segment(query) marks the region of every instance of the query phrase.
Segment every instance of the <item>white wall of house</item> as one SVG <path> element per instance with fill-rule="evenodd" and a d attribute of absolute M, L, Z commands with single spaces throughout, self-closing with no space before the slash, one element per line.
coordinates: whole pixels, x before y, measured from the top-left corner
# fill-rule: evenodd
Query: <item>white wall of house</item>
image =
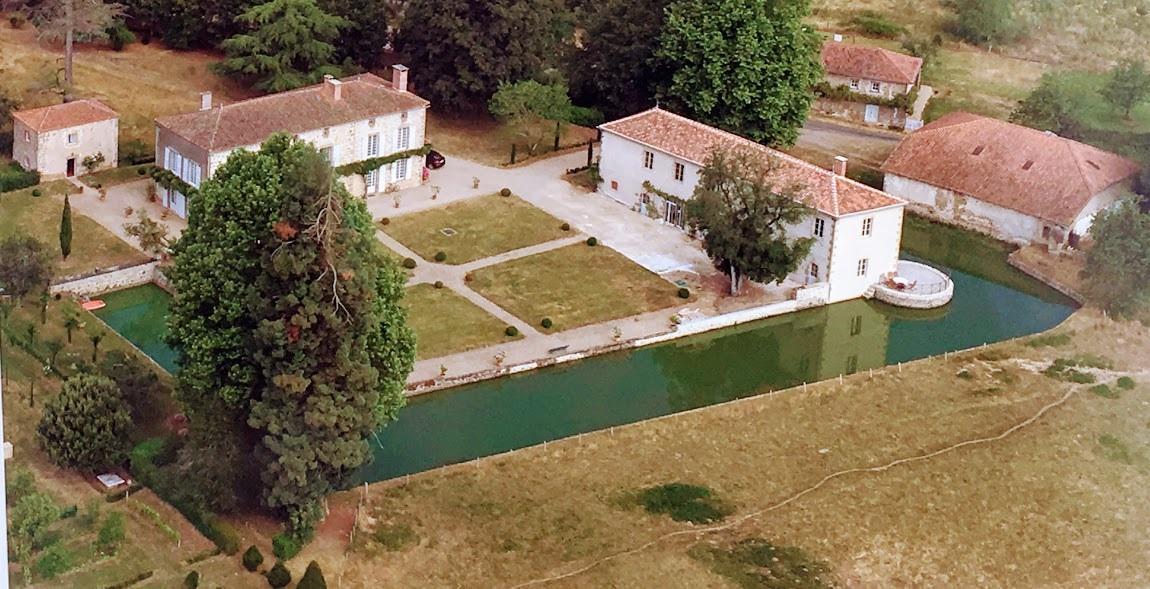
<path fill-rule="evenodd" d="M 949 190 L 893 174 L 885 174 L 884 179 L 884 191 L 910 201 L 912 210 L 926 216 L 984 233 L 1005 241 L 1022 244 L 1034 242 L 1048 242 L 1055 246 L 1063 243 L 1071 229 L 1051 222 Z M 1083 236 L 1087 232 L 1096 212 L 1112 204 L 1125 193 L 1129 191 L 1129 184 L 1118 184 L 1094 196 L 1079 215 L 1072 227 L 1076 233 Z"/>
<path fill-rule="evenodd" d="M 94 123 L 39 133 L 16 121 L 14 125 L 13 158 L 27 169 L 38 170 L 42 176 L 48 178 L 65 176 L 68 169 L 68 160 L 73 160 L 73 175 L 81 175 L 87 172 L 82 163 L 84 158 L 102 153 L 106 161 L 95 170 L 116 167 L 118 157 L 118 118 Z"/>
<path fill-rule="evenodd" d="M 903 204 L 840 217 L 834 225 L 828 282 L 830 286 L 829 302 L 838 302 L 860 297 L 873 285 L 882 280 L 885 274 L 896 270 L 900 249 L 904 208 Z M 869 234 L 863 231 L 869 220 Z"/>
<path fill-rule="evenodd" d="M 837 302 L 860 297 L 887 272 L 895 270 L 899 254 L 904 207 L 900 205 L 879 210 L 836 218 L 818 212 L 801 223 L 788 228 L 788 235 L 794 238 L 812 237 L 816 240 L 808 257 L 788 278 L 791 282 L 807 285 L 830 282 L 830 302 Z M 663 219 L 665 202 L 656 195 L 647 195 L 651 204 L 643 204 L 644 182 L 650 182 L 655 188 L 686 200 L 690 198 L 698 181 L 700 166 L 609 132 L 604 132 L 601 146 L 600 173 L 603 179 L 599 191 L 621 203 L 657 218 Z M 858 276 L 858 263 L 862 259 L 868 260 L 865 275 Z M 681 181 L 675 178 L 675 164 L 683 165 Z M 870 235 L 863 235 L 863 222 L 870 218 Z M 816 234 L 816 227 L 820 224 L 822 236 Z M 651 167 L 646 167 L 649 152 Z M 656 208 L 654 215 L 650 213 L 651 206 Z"/>
<path fill-rule="evenodd" d="M 334 167 L 421 147 L 426 141 L 426 108 L 420 108 L 401 113 L 396 113 L 329 127 L 297 133 L 297 137 L 313 144 L 317 149 L 329 153 Z M 391 188 L 400 189 L 418 186 L 422 181 L 424 158 L 416 156 L 386 165 L 377 171 L 370 186 L 365 183 L 365 179 L 356 175 L 343 178 L 345 185 L 352 194 L 359 195 L 380 193 Z M 212 152 L 207 158 L 207 170 L 203 177 L 204 181 L 223 165 L 232 152 L 238 149 L 257 151 L 261 145 L 256 144 Z M 166 149 L 187 150 L 187 146 L 178 146 L 174 140 L 162 145 L 162 134 L 158 134 L 157 157 L 162 158 Z M 369 138 L 376 137 L 369 146 Z"/>
<path fill-rule="evenodd" d="M 896 95 L 908 93 L 913 86 L 883 81 L 828 74 L 825 78 L 827 82 L 834 86 L 846 86 L 855 92 L 862 94 L 891 99 Z M 878 83 L 878 90 L 873 86 Z"/>

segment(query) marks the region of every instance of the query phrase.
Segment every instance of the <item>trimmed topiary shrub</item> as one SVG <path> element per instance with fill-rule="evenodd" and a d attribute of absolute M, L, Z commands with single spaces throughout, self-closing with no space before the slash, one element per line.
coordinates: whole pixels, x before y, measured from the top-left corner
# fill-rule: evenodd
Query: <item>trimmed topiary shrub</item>
<path fill-rule="evenodd" d="M 33 197 L 38 197 L 42 196 L 42 191 L 39 189 L 33 189 L 31 193 Z"/>
<path fill-rule="evenodd" d="M 279 533 L 272 538 L 273 554 L 280 560 L 289 560 L 297 554 L 302 548 L 302 544 L 299 539 L 294 536 L 287 533 Z"/>
<path fill-rule="evenodd" d="M 291 573 L 282 563 L 277 561 L 276 563 L 269 571 L 266 575 L 266 579 L 271 587 L 278 589 L 285 587 L 291 583 Z"/>
<path fill-rule="evenodd" d="M 678 297 L 682 299 L 688 299 L 690 296 L 690 292 L 688 288 L 684 287 L 680 287 L 677 292 Z"/>
<path fill-rule="evenodd" d="M 190 571 L 184 579 L 184 584 L 183 582 L 184 589 L 198 589 L 199 585 L 199 575 L 198 571 Z"/>
<path fill-rule="evenodd" d="M 147 167 L 141 167 L 136 170 L 137 174 L 137 175 L 142 176 L 148 175 L 148 171 Z"/>
<path fill-rule="evenodd" d="M 541 326 L 546 329 L 550 329 L 553 325 L 553 321 L 550 318 L 546 317 L 544 318 L 543 318 L 541 322 Z"/>
<path fill-rule="evenodd" d="M 253 572 L 257 570 L 264 561 L 264 557 L 260 551 L 256 546 L 252 545 L 243 553 L 242 562 L 245 569 Z"/>
<path fill-rule="evenodd" d="M 586 245 L 590 246 L 594 246 L 598 245 L 598 241 L 596 237 L 589 237 L 586 241 Z"/>
<path fill-rule="evenodd" d="M 444 283 L 441 281 L 435 281 L 433 285 L 435 289 L 440 289 L 444 288 Z"/>
<path fill-rule="evenodd" d="M 407 269 L 414 269 L 417 265 L 416 261 L 412 258 L 405 258 L 402 263 L 403 267 Z"/>
<path fill-rule="evenodd" d="M 447 254 L 442 251 L 438 251 L 434 256 L 435 261 L 440 263 L 445 262 L 447 258 Z"/>
<path fill-rule="evenodd" d="M 389 217 L 384 217 L 380 219 L 379 223 L 384 226 L 389 225 L 391 221 Z"/>
<path fill-rule="evenodd" d="M 570 231 L 571 227 L 569 223 L 565 222 L 561 224 L 560 229 L 563 231 Z"/>
<path fill-rule="evenodd" d="M 12 13 L 9 17 L 9 23 L 13 29 L 22 29 L 25 25 L 27 21 L 27 17 L 22 11 L 17 11 Z"/>
<path fill-rule="evenodd" d="M 1124 376 L 1117 379 L 1116 384 L 1118 388 L 1125 390 L 1130 390 L 1135 388 L 1136 384 L 1132 377 Z"/>
<path fill-rule="evenodd" d="M 502 197 L 507 197 L 511 196 L 512 192 L 509 188 L 502 188 L 499 193 Z"/>
<path fill-rule="evenodd" d="M 509 337 L 517 337 L 519 334 L 519 330 L 514 326 L 508 326 L 505 330 L 505 334 Z"/>
<path fill-rule="evenodd" d="M 308 565 L 303 575 L 297 585 L 295 589 L 327 589 L 326 581 L 320 568 L 317 562 L 313 560 Z"/>

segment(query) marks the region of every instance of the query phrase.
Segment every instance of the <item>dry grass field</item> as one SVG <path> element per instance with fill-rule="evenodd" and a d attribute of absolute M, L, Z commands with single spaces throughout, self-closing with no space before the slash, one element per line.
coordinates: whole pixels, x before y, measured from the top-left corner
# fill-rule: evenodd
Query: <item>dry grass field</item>
<path fill-rule="evenodd" d="M 622 428 L 416 477 L 404 487 L 381 485 L 336 496 L 331 505 L 351 509 L 366 497 L 350 553 L 346 536 L 317 540 L 298 560 L 319 559 L 326 570 L 342 570 L 339 587 L 410 586 L 431 587 L 755 587 L 752 575 L 714 557 L 750 538 L 799 549 L 826 566 L 839 587 L 1143 587 L 1150 583 L 1150 511 L 1150 371 L 1150 328 L 1112 322 L 1091 311 L 1081 311 L 1050 335 L 920 362 L 779 393 Z M 633 496 L 642 488 L 671 481 L 707 486 L 735 511 L 715 528 L 676 522 L 634 506 Z M 1105 356 L 1114 370 L 1081 369 L 1109 385 L 1105 392 L 1040 374 L 1054 360 L 1087 355 Z M 1115 386 L 1119 374 L 1132 375 L 1137 384 L 1131 391 Z M 569 573 L 578 573 L 552 582 L 527 583 Z"/>

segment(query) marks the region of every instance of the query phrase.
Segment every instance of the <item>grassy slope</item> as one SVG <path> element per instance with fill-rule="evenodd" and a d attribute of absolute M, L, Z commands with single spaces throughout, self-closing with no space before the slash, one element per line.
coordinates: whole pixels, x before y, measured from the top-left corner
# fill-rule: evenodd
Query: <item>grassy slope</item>
<path fill-rule="evenodd" d="M 20 232 L 31 235 L 46 245 L 57 265 L 56 275 L 61 277 L 92 272 L 97 269 L 146 261 L 147 257 L 90 219 L 73 210 L 73 230 L 72 253 L 67 260 L 61 260 L 59 246 L 59 225 L 64 199 L 58 194 L 64 189 L 74 189 L 66 181 L 54 181 L 41 186 L 43 196 L 33 197 L 29 188 L 0 195 L 0 238 Z"/>
<path fill-rule="evenodd" d="M 675 285 L 637 265 L 615 251 L 603 246 L 590 247 L 583 244 L 577 244 L 483 268 L 474 272 L 473 289 L 529 324 L 538 326 L 544 317 L 552 318 L 556 331 L 627 317 L 672 306 L 678 302 Z"/>
<path fill-rule="evenodd" d="M 439 357 L 522 337 L 510 338 L 503 333 L 507 326 L 449 288 L 436 289 L 432 284 L 420 284 L 408 288 L 403 302 L 408 311 L 408 323 L 416 333 L 418 358 L 423 359 Z"/>
<path fill-rule="evenodd" d="M 559 220 L 516 197 L 502 197 L 496 194 L 462 201 L 443 207 L 392 218 L 388 225 L 381 225 L 382 230 L 414 251 L 426 260 L 432 261 L 437 252 L 442 251 L 447 254 L 446 264 L 461 264 L 513 250 L 569 236 L 569 232 L 562 231 Z M 442 232 L 444 228 L 454 229 L 456 234 L 449 236 Z"/>
<path fill-rule="evenodd" d="M 1028 427 L 1003 439 L 889 469 L 843 476 L 795 501 L 720 532 L 703 536 L 687 533 L 549 587 L 658 586 L 729 586 L 692 555 L 696 546 L 724 546 L 753 536 L 800 548 L 826 563 L 844 586 L 1080 586 L 1141 587 L 1150 582 L 1150 539 L 1142 532 L 1149 526 L 1150 410 L 1144 402 L 1150 392 L 1150 374 L 1140 373 L 1138 388 L 1111 400 L 1036 373 L 1052 359 L 1085 352 L 1109 356 L 1120 370 L 1145 370 L 1150 330 L 1138 325 L 1112 323 L 1083 311 L 1059 331 L 1074 333 L 1069 347 L 1033 348 L 1015 343 L 857 376 L 811 387 L 591 435 L 467 467 L 420 476 L 407 486 L 340 495 L 332 505 L 368 497 L 368 522 L 345 561 L 342 544 L 327 552 L 318 544 L 301 555 L 342 569 L 344 587 L 367 587 L 380 574 L 408 586 L 502 587 L 574 568 L 690 527 L 628 506 L 626 498 L 648 485 L 679 481 L 707 485 L 736 508 L 736 518 L 770 507 L 840 470 L 880 465 L 1006 431 L 1074 389 L 1075 395 Z M 371 538 L 375 526 L 410 526 L 420 541 L 396 552 L 383 551 Z"/>

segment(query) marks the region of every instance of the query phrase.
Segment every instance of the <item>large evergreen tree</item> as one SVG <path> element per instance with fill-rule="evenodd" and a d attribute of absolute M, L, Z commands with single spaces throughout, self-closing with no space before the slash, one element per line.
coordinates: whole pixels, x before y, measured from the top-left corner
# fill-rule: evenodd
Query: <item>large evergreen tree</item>
<path fill-rule="evenodd" d="M 206 402 L 193 418 L 193 441 L 201 423 L 211 435 L 230 431 L 229 448 L 241 460 L 253 456 L 263 483 L 261 497 L 266 505 L 286 511 L 296 532 L 306 534 L 318 516 L 318 501 L 370 458 L 367 436 L 402 405 L 402 387 L 414 361 L 414 341 L 400 304 L 404 279 L 375 243 L 367 208 L 336 181 L 330 167 L 310 144 L 277 134 L 267 141 L 258 153 L 238 152 L 204 185 L 192 202 L 189 226 L 177 246 L 172 281 L 180 295 L 172 309 L 173 342 L 182 349 L 181 392 L 186 403 Z M 245 451 L 245 442 L 254 444 L 254 454 Z M 229 366 L 229 371 L 212 371 L 215 366 Z M 239 478 L 235 472 L 223 484 Z"/>
<path fill-rule="evenodd" d="M 810 13 L 809 0 L 675 0 L 668 7 L 658 57 L 673 75 L 663 84 L 661 95 L 680 111 L 695 119 L 766 144 L 779 145 L 793 144 L 813 102 L 812 87 L 822 79 L 819 36 L 803 20 Z"/>
<path fill-rule="evenodd" d="M 576 101 L 598 107 L 609 119 L 629 115 L 654 105 L 656 90 L 663 74 L 655 57 L 664 23 L 664 11 L 668 0 L 655 0 L 646 3 L 629 0 L 607 0 L 589 7 L 585 27 L 585 41 L 581 49 L 572 53 L 568 68 L 571 87 Z"/>
<path fill-rule="evenodd" d="M 66 260 L 70 254 L 73 234 L 71 209 L 69 195 L 65 194 L 64 204 L 63 206 L 59 231 L 59 242 L 62 258 Z"/>
<path fill-rule="evenodd" d="M 343 18 L 326 13 L 318 7 L 315 0 L 270 0 L 265 3 L 253 6 L 237 17 L 237 21 L 249 27 L 249 32 L 238 34 L 224 41 L 220 46 L 229 56 L 218 65 L 219 71 L 227 75 L 252 81 L 256 88 L 270 92 L 278 92 L 288 90 L 319 81 L 323 75 L 339 75 L 340 70 L 334 63 L 335 47 L 332 43 L 349 23 Z"/>
<path fill-rule="evenodd" d="M 106 377 L 82 374 L 70 378 L 65 382 L 61 392 L 47 403 L 37 430 L 41 445 L 54 462 L 63 466 L 85 469 L 101 469 L 115 467 L 125 460 L 130 443 L 129 433 L 132 423 L 129 409 L 115 383 Z"/>
<path fill-rule="evenodd" d="M 704 232 L 704 248 L 718 269 L 729 275 L 731 295 L 738 295 L 744 277 L 761 282 L 781 282 L 801 264 L 813 246 L 813 238 L 790 238 L 787 230 L 812 214 L 812 210 L 799 202 L 792 191 L 777 188 L 771 176 L 774 165 L 748 153 L 717 151 L 709 155 L 692 198 L 686 205 L 691 228 Z"/>
<path fill-rule="evenodd" d="M 412 0 L 405 10 L 404 23 L 397 36 L 397 49 L 409 58 L 412 79 L 421 94 L 444 111 L 481 112 L 501 83 L 536 78 L 547 68 L 558 63 L 571 29 L 571 15 L 561 0 Z"/>
<path fill-rule="evenodd" d="M 385 46 L 389 41 L 389 25 L 393 20 L 393 7 L 385 0 L 320 0 L 319 6 L 327 13 L 341 17 L 348 22 L 339 36 L 333 61 L 341 63 L 349 61 L 365 69 L 380 67 Z"/>

